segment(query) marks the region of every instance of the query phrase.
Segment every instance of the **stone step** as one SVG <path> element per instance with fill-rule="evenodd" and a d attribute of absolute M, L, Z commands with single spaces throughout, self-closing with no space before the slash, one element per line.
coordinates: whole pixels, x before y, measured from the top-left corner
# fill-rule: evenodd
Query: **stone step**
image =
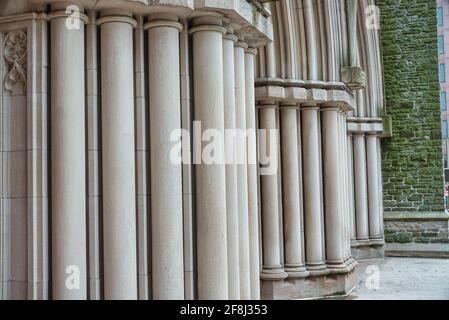
<path fill-rule="evenodd" d="M 449 243 L 445 244 L 419 244 L 417 243 L 407 244 L 387 243 L 385 247 L 385 256 L 390 257 L 413 257 L 422 258 L 449 259 Z"/>

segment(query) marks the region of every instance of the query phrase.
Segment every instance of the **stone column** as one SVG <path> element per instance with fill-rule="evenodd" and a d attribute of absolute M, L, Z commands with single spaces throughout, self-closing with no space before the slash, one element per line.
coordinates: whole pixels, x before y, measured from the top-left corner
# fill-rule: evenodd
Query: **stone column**
<path fill-rule="evenodd" d="M 52 292 L 53 299 L 75 300 L 88 298 L 86 286 L 87 278 L 86 270 L 87 266 L 86 257 L 87 253 L 86 238 L 86 177 L 85 118 L 85 97 L 84 24 L 88 19 L 83 13 L 79 22 L 79 28 L 70 29 L 66 27 L 67 16 L 64 11 L 55 11 L 48 16 L 51 21 L 51 137 L 51 161 L 52 207 Z"/>
<path fill-rule="evenodd" d="M 346 0 L 346 9 L 348 18 L 348 32 L 349 54 L 349 62 L 348 60 L 350 66 L 354 66 L 358 65 L 357 60 L 358 45 L 357 42 L 357 30 L 358 0 Z"/>
<path fill-rule="evenodd" d="M 383 245 L 385 242 L 384 217 L 383 196 L 383 183 L 382 162 L 382 155 L 381 140 L 379 136 L 378 135 L 377 144 L 378 168 L 378 177 L 379 197 L 380 203 L 379 201 L 380 225 L 380 229 L 381 235 L 380 233 L 381 238 L 380 241 Z"/>
<path fill-rule="evenodd" d="M 345 223 L 342 210 L 344 207 L 341 190 L 343 186 L 342 174 L 341 151 L 340 116 L 338 107 L 332 106 L 322 106 L 322 110 L 321 114 L 322 120 L 322 148 L 323 164 L 324 196 L 325 218 L 326 242 L 326 262 L 331 272 L 338 272 L 345 268 L 345 258 L 344 243 Z"/>
<path fill-rule="evenodd" d="M 368 213 L 367 184 L 366 156 L 365 137 L 363 133 L 354 133 L 353 141 L 354 157 L 354 180 L 355 198 L 356 220 L 356 227 L 357 241 L 369 241 Z"/>
<path fill-rule="evenodd" d="M 284 232 L 285 270 L 288 274 L 289 278 L 303 278 L 308 276 L 309 274 L 304 265 L 304 258 L 302 246 L 304 241 L 301 229 L 300 188 L 299 173 L 299 163 L 298 120 L 297 113 L 298 105 L 294 102 L 290 102 L 281 104 L 280 114 L 281 118 L 281 146 L 282 168 L 283 201 L 284 221 Z"/>
<path fill-rule="evenodd" d="M 202 163 L 196 166 L 197 200 L 197 241 L 198 299 L 213 299 L 224 300 L 228 299 L 227 235 L 226 216 L 226 192 L 224 159 L 218 159 L 218 162 L 211 164 Z M 202 130 L 212 129 L 217 130 L 223 137 L 224 121 L 223 54 L 222 38 L 226 30 L 222 25 L 221 19 L 214 17 L 201 17 L 194 20 L 194 26 L 190 31 L 193 35 L 194 98 L 195 104 L 195 121 L 201 121 Z M 196 144 L 194 153 L 201 153 L 202 147 Z M 219 153 L 224 150 L 214 150 Z"/>
<path fill-rule="evenodd" d="M 343 147 L 340 153 L 341 158 L 341 162 L 343 169 L 343 174 L 344 188 L 342 191 L 344 202 L 344 206 L 343 215 L 345 230 L 343 239 L 344 245 L 344 255 L 346 263 L 351 271 L 353 269 L 355 260 L 351 257 L 351 218 L 350 199 L 351 195 L 350 188 L 350 180 L 353 176 L 349 172 L 348 150 L 347 125 L 347 114 L 345 111 L 341 110 L 339 114 L 340 126 L 339 133 L 340 131 L 340 139 Z"/>
<path fill-rule="evenodd" d="M 319 148 L 320 144 L 318 126 L 318 106 L 311 104 L 301 105 L 302 119 L 302 126 L 303 168 L 304 209 L 305 231 L 306 255 L 306 266 L 312 277 L 329 273 L 325 264 L 325 255 L 323 249 L 324 245 L 323 222 L 322 209 L 320 195 L 321 191 L 320 172 L 320 163 Z"/>
<path fill-rule="evenodd" d="M 240 240 L 240 289 L 241 299 L 251 299 L 251 276 L 252 278 L 250 259 L 253 249 L 250 244 L 249 226 L 248 191 L 248 176 L 247 147 L 248 147 L 244 133 L 246 132 L 247 125 L 246 120 L 246 94 L 245 71 L 245 51 L 249 46 L 245 43 L 238 41 L 235 45 L 234 50 L 235 66 L 234 70 L 235 74 L 236 115 L 236 126 L 239 131 L 237 148 L 237 157 L 239 161 L 237 168 L 238 172 L 237 176 L 238 184 L 238 197 L 239 227 L 239 231 L 241 235 Z"/>
<path fill-rule="evenodd" d="M 133 72 L 133 29 L 136 25 L 136 21 L 127 16 L 104 16 L 97 21 L 101 28 L 102 132 L 103 186 L 103 223 L 104 245 L 104 299 L 137 299 L 136 233 L 135 151 L 134 144 L 134 95 Z"/>
<path fill-rule="evenodd" d="M 356 225 L 355 208 L 354 185 L 354 179 L 353 150 L 353 137 L 352 132 L 348 132 L 347 136 L 347 140 L 348 150 L 347 159 L 349 166 L 349 176 L 348 174 L 349 182 L 350 204 L 350 225 L 351 243 L 356 242 Z"/>
<path fill-rule="evenodd" d="M 307 55 L 308 79 L 313 80 L 318 80 L 319 73 L 318 50 L 318 43 L 319 37 L 317 34 L 316 22 L 316 17 L 314 13 L 315 0 L 303 0 L 303 14 L 306 31 L 307 30 L 305 38 L 306 42 L 307 50 Z"/>
<path fill-rule="evenodd" d="M 277 173 L 270 175 L 260 175 L 261 187 L 262 215 L 262 232 L 263 254 L 263 266 L 261 276 L 262 280 L 281 280 L 289 276 L 285 273 L 281 264 L 281 252 L 279 218 L 279 208 L 278 203 L 279 199 L 278 190 L 278 175 Z M 273 102 L 267 102 L 259 105 L 259 119 L 260 129 L 265 137 L 265 141 L 260 141 L 261 144 L 265 143 L 266 145 L 258 149 L 262 152 L 266 152 L 266 156 L 272 158 L 278 156 L 277 143 L 276 139 L 276 147 L 273 151 L 271 147 L 272 131 L 277 129 L 276 120 L 276 113 L 277 105 Z"/>
<path fill-rule="evenodd" d="M 249 48 L 245 50 L 245 81 L 246 103 L 246 126 L 248 133 L 253 136 L 248 141 L 247 151 L 248 151 L 248 204 L 249 224 L 249 230 L 251 281 L 251 299 L 256 300 L 260 299 L 260 272 L 261 266 L 259 252 L 260 248 L 259 243 L 259 220 L 258 197 L 257 147 L 256 142 L 256 120 L 255 97 L 255 71 L 254 66 L 257 50 L 253 48 Z"/>
<path fill-rule="evenodd" d="M 239 215 L 237 166 L 235 159 L 236 152 L 234 135 L 232 141 L 226 141 L 225 147 L 226 171 L 226 187 L 227 231 L 228 265 L 229 300 L 240 300 L 241 284 L 240 273 L 245 277 L 245 273 L 249 272 L 248 239 L 248 219 L 244 212 Z M 228 33 L 223 38 L 223 61 L 224 83 L 224 121 L 225 129 L 235 130 L 236 126 L 236 86 L 234 69 L 235 65 L 234 60 L 234 44 L 239 39 L 235 35 Z M 239 253 L 243 260 L 239 262 Z"/>
<path fill-rule="evenodd" d="M 344 134 L 344 129 L 345 117 L 344 112 L 340 109 L 338 113 L 338 121 L 339 143 L 339 161 L 341 169 L 341 180 L 342 188 L 341 186 L 340 191 L 342 202 L 342 208 L 341 213 L 343 225 L 342 241 L 343 249 L 343 257 L 346 265 L 349 265 L 350 249 L 349 223 L 348 212 L 348 200 L 347 179 L 347 171 L 346 169 L 347 163 L 345 160 L 347 152 L 346 147 L 346 138 Z"/>
<path fill-rule="evenodd" d="M 379 205 L 381 200 L 379 196 L 379 182 L 378 161 L 377 142 L 378 138 L 376 133 L 372 134 L 367 134 L 366 138 L 367 154 L 367 169 L 368 185 L 369 227 L 369 238 L 372 240 L 382 240 L 380 205 Z"/>
<path fill-rule="evenodd" d="M 171 137 L 172 133 L 181 128 L 179 45 L 179 33 L 183 27 L 174 16 L 159 16 L 152 16 L 144 28 L 148 29 L 149 87 L 149 109 L 151 181 L 151 197 L 152 271 L 153 298 L 159 300 L 175 299 L 180 300 L 184 299 L 183 230 L 182 193 L 182 164 L 169 157 L 174 146 Z"/>

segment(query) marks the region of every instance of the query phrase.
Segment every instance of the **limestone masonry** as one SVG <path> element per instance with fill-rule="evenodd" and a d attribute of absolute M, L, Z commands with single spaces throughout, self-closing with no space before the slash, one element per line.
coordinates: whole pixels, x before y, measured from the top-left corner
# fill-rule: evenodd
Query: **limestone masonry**
<path fill-rule="evenodd" d="M 241 300 L 313 298 L 348 294 L 355 285 L 359 260 L 383 259 L 385 242 L 448 242 L 447 219 L 443 201 L 442 155 L 438 97 L 435 5 L 433 1 L 309 0 L 1 0 L 0 5 L 0 180 L 0 299 L 137 300 Z M 240 131 L 249 133 L 235 145 L 222 138 L 225 132 Z M 244 162 L 218 160 L 234 152 Z M 213 161 L 194 161 L 199 156 Z"/>

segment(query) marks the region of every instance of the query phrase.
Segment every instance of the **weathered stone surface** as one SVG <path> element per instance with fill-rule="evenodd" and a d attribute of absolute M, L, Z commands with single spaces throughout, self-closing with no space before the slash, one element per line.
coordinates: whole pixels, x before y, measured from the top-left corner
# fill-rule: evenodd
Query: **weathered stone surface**
<path fill-rule="evenodd" d="M 447 274 L 449 271 L 449 260 L 443 259 L 388 258 L 375 264 L 368 262 L 360 266 L 360 272 L 364 276 L 356 287 L 351 293 L 347 300 L 420 300 L 424 299 L 433 300 L 447 300 L 448 294 L 449 284 L 447 280 Z M 379 287 L 374 291 L 371 286 L 367 286 L 369 278 L 372 273 L 366 272 L 374 267 L 372 266 L 376 264 L 379 269 L 381 277 Z"/>
<path fill-rule="evenodd" d="M 392 137 L 383 141 L 383 154 L 382 158 L 384 205 L 385 212 L 443 212 L 444 210 L 441 134 L 438 76 L 438 69 L 436 8 L 436 1 L 416 0 L 404 2 L 389 0 L 382 0 L 378 2 L 381 14 L 381 38 L 383 54 L 386 102 L 386 112 L 392 117 Z M 421 222 L 400 222 L 396 223 L 388 222 L 386 226 L 387 241 L 408 242 L 445 240 L 443 235 L 435 237 L 433 233 L 409 234 L 406 230 L 415 227 L 419 230 L 425 230 L 425 226 L 420 226 Z M 438 229 L 443 231 L 444 227 L 440 225 Z"/>
<path fill-rule="evenodd" d="M 366 87 L 366 79 L 365 72 L 359 67 L 351 66 L 353 67 L 344 67 L 342 70 L 342 81 L 347 84 L 347 86 L 353 90 L 357 90 L 362 89 Z"/>
<path fill-rule="evenodd" d="M 385 238 L 386 242 L 393 243 L 449 243 L 448 225 L 447 221 L 390 221 L 386 220 L 385 223 Z"/>
<path fill-rule="evenodd" d="M 357 283 L 358 276 L 355 271 L 348 274 L 326 276 L 314 278 L 286 280 L 276 282 L 272 281 L 262 281 L 261 295 L 262 299 L 275 300 L 306 299 L 322 297 L 329 297 L 344 296 L 348 294 Z"/>

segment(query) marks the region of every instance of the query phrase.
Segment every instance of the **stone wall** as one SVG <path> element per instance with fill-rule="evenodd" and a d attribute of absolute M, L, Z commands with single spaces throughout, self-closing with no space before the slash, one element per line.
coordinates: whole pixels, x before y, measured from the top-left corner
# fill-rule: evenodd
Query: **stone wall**
<path fill-rule="evenodd" d="M 436 229 L 425 226 L 425 221 L 414 219 L 413 213 L 424 213 L 431 218 L 436 214 L 447 227 L 447 215 L 439 215 L 445 210 L 444 201 L 443 162 L 441 138 L 441 125 L 439 99 L 436 6 L 435 0 L 412 0 L 408 1 L 378 0 L 381 16 L 381 38 L 384 68 L 386 104 L 386 113 L 392 117 L 393 137 L 384 140 L 382 144 L 383 154 L 382 158 L 384 203 L 385 212 L 392 220 L 387 221 L 385 228 L 386 240 L 392 242 L 407 240 L 407 242 L 429 242 L 440 237 L 433 232 L 426 231 Z M 395 216 L 398 218 L 406 216 L 408 220 L 401 219 L 392 224 Z"/>
<path fill-rule="evenodd" d="M 411 217 L 401 215 L 392 215 L 387 214 L 385 217 L 385 238 L 386 242 L 403 243 L 449 243 L 448 222 L 446 217 L 442 216 L 439 218 L 433 215 L 435 217 L 430 220 L 426 214 L 419 215 L 415 214 Z"/>

